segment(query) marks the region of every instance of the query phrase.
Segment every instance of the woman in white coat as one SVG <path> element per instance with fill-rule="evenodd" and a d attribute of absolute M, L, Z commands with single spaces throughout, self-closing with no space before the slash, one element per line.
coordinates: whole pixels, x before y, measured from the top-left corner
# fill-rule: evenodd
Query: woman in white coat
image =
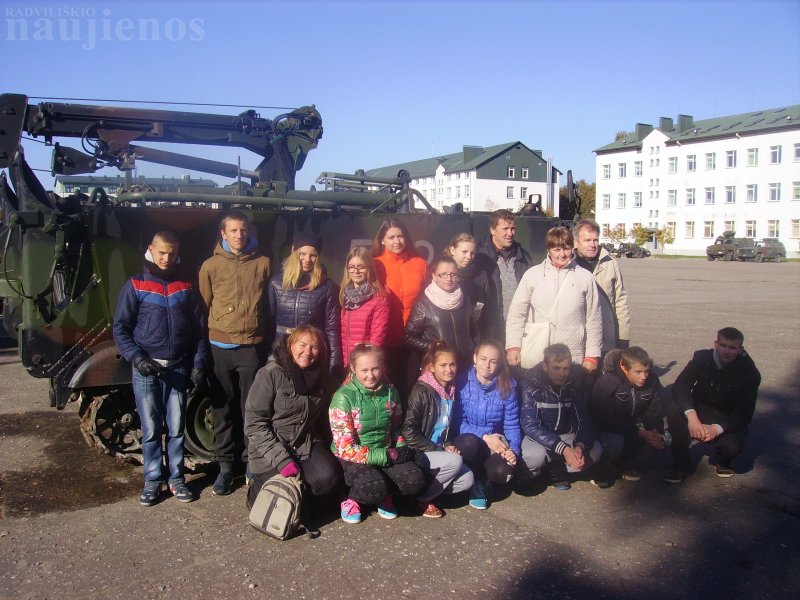
<path fill-rule="evenodd" d="M 603 334 L 602 317 L 596 283 L 590 272 L 577 266 L 573 258 L 573 236 L 569 229 L 561 226 L 549 229 L 544 240 L 548 254 L 543 262 L 530 268 L 523 276 L 512 300 L 506 324 L 506 346 L 508 363 L 513 366 L 520 364 L 526 323 L 550 323 L 550 335 L 548 344 L 563 343 L 569 347 L 574 362 L 591 371 L 596 370 L 600 359 Z"/>

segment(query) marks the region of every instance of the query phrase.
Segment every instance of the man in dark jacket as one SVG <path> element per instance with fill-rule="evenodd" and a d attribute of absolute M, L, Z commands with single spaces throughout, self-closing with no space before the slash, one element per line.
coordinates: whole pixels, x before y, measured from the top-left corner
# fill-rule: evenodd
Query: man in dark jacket
<path fill-rule="evenodd" d="M 211 383 L 212 391 L 215 451 L 220 470 L 211 490 L 216 495 L 230 494 L 233 478 L 233 467 L 236 460 L 247 461 L 247 441 L 243 432 L 243 417 L 246 399 L 255 376 L 264 361 L 268 320 L 267 285 L 270 275 L 270 260 L 260 253 L 256 239 L 251 235 L 249 219 L 240 211 L 232 211 L 223 218 L 220 225 L 220 241 L 215 248 L 214 254 L 202 264 L 199 275 L 199 289 L 208 314 L 208 328 L 214 367 Z"/>
<path fill-rule="evenodd" d="M 193 292 L 192 284 L 181 276 L 178 258 L 178 240 L 174 233 L 165 231 L 155 235 L 146 253 L 144 271 L 123 284 L 117 306 L 113 328 L 114 339 L 122 355 L 133 365 L 132 380 L 137 409 L 141 422 L 145 485 L 139 501 L 143 506 L 151 506 L 158 501 L 163 482 L 162 433 L 166 424 L 167 463 L 169 474 L 168 484 L 171 493 L 181 502 L 191 502 L 195 497 L 184 481 L 184 443 L 185 397 L 188 389 L 203 382 L 208 352 L 203 313 Z"/>
<path fill-rule="evenodd" d="M 717 463 L 716 474 L 720 477 L 733 477 L 732 460 L 742 452 L 750 423 L 753 417 L 761 376 L 753 361 L 743 348 L 743 333 L 737 329 L 728 327 L 719 330 L 713 349 L 699 350 L 678 377 L 674 386 L 673 401 L 668 412 L 669 430 L 673 438 L 672 449 L 674 460 L 674 469 L 664 479 L 669 483 L 680 483 L 690 471 L 690 441 L 714 443 Z"/>
<path fill-rule="evenodd" d="M 498 313 L 495 317 L 497 323 L 503 323 L 508 313 L 510 305 L 518 284 L 524 274 L 533 264 L 531 256 L 515 239 L 516 230 L 514 214 L 507 210 L 499 210 L 491 213 L 489 220 L 489 237 L 479 244 L 475 262 L 490 272 L 494 290 L 497 295 L 496 301 L 492 303 Z M 494 328 L 501 337 L 505 338 L 505 326 L 499 326 Z"/>
<path fill-rule="evenodd" d="M 565 490 L 571 487 L 568 481 L 567 472 L 579 472 L 589 467 L 599 459 L 602 453 L 602 447 L 594 438 L 591 422 L 576 372 L 573 368 L 571 353 L 565 344 L 553 344 L 545 349 L 543 362 L 532 369 L 525 371 L 521 384 L 522 392 L 520 419 L 524 435 L 522 443 L 522 460 L 535 478 L 545 468 L 555 489 Z"/>

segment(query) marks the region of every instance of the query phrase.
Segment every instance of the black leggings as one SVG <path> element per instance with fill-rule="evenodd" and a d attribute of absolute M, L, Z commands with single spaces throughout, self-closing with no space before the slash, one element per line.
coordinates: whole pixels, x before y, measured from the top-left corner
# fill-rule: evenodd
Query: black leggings
<path fill-rule="evenodd" d="M 501 484 L 508 483 L 513 477 L 515 467 L 508 464 L 500 454 L 492 454 L 486 442 L 473 433 L 458 435 L 452 442 L 459 450 L 465 463 L 473 472 L 477 481 L 487 480 Z"/>
<path fill-rule="evenodd" d="M 426 486 L 423 470 L 411 461 L 389 467 L 382 467 L 340 460 L 343 469 L 345 482 L 350 488 L 348 497 L 360 504 L 377 505 L 389 492 L 389 482 L 393 483 L 403 496 L 414 496 L 422 493 Z"/>
<path fill-rule="evenodd" d="M 342 476 L 340 464 L 324 444 L 316 441 L 313 446 L 309 459 L 300 462 L 303 481 L 314 496 L 324 496 L 333 490 L 341 480 Z M 279 472 L 275 468 L 263 473 L 253 473 L 251 483 L 248 489 L 248 508 L 252 505 L 265 482 Z"/>

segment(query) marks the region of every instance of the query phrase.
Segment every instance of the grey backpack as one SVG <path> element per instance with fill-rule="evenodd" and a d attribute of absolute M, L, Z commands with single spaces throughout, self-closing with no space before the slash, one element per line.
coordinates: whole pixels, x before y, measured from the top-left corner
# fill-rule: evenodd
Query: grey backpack
<path fill-rule="evenodd" d="M 299 477 L 284 477 L 280 474 L 276 474 L 265 482 L 258 494 L 249 514 L 249 522 L 256 529 L 270 537 L 280 540 L 285 540 L 291 537 L 301 526 L 300 515 L 302 499 L 302 483 Z"/>

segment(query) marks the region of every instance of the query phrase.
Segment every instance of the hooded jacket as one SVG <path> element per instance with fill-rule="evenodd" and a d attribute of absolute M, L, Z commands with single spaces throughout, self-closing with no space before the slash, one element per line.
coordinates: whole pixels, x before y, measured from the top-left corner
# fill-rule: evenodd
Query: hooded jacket
<path fill-rule="evenodd" d="M 319 393 L 315 395 L 302 395 L 297 392 L 288 372 L 290 357 L 282 344 L 276 351 L 274 359 L 257 372 L 247 398 L 244 419 L 244 432 L 248 439 L 248 458 L 250 470 L 254 473 L 263 473 L 273 470 L 279 470 L 292 461 L 304 461 L 309 458 L 315 440 L 325 443 L 330 443 L 331 438 L 327 414 L 331 396 L 336 387 L 334 380 L 323 366 Z"/>
<path fill-rule="evenodd" d="M 585 453 L 592 448 L 594 441 L 591 419 L 576 375 L 573 371 L 564 385 L 557 387 L 552 385 L 541 363 L 532 369 L 526 370 L 520 383 L 521 395 L 520 420 L 524 435 L 553 452 L 561 455 L 568 446 L 559 436 L 565 434 L 575 434 L 574 447 L 582 446 Z M 573 370 L 579 368 L 574 365 Z"/>
<path fill-rule="evenodd" d="M 373 259 L 377 277 L 389 295 L 389 322 L 386 343 L 386 347 L 397 348 L 402 348 L 404 344 L 403 340 L 404 326 L 408 319 L 415 301 L 422 291 L 427 279 L 428 273 L 427 263 L 421 257 L 409 255 L 405 253 L 397 254 L 384 250 L 382 255 Z"/>
<path fill-rule="evenodd" d="M 209 340 L 230 344 L 253 345 L 261 343 L 267 334 L 268 322 L 268 308 L 266 300 L 266 288 L 270 275 L 270 260 L 259 252 L 256 240 L 251 238 L 243 252 L 237 255 L 224 248 L 222 242 L 218 243 L 212 256 L 202 264 L 199 274 L 199 290 L 208 314 Z"/>
<path fill-rule="evenodd" d="M 620 365 L 621 350 L 613 350 L 605 356 L 602 374 L 595 383 L 589 406 L 596 430 L 616 432 L 626 436 L 633 436 L 641 424 L 645 429 L 663 432 L 663 418 L 665 413 L 661 400 L 662 386 L 659 379 L 652 370 L 641 389 L 633 386 L 622 371 Z"/>

